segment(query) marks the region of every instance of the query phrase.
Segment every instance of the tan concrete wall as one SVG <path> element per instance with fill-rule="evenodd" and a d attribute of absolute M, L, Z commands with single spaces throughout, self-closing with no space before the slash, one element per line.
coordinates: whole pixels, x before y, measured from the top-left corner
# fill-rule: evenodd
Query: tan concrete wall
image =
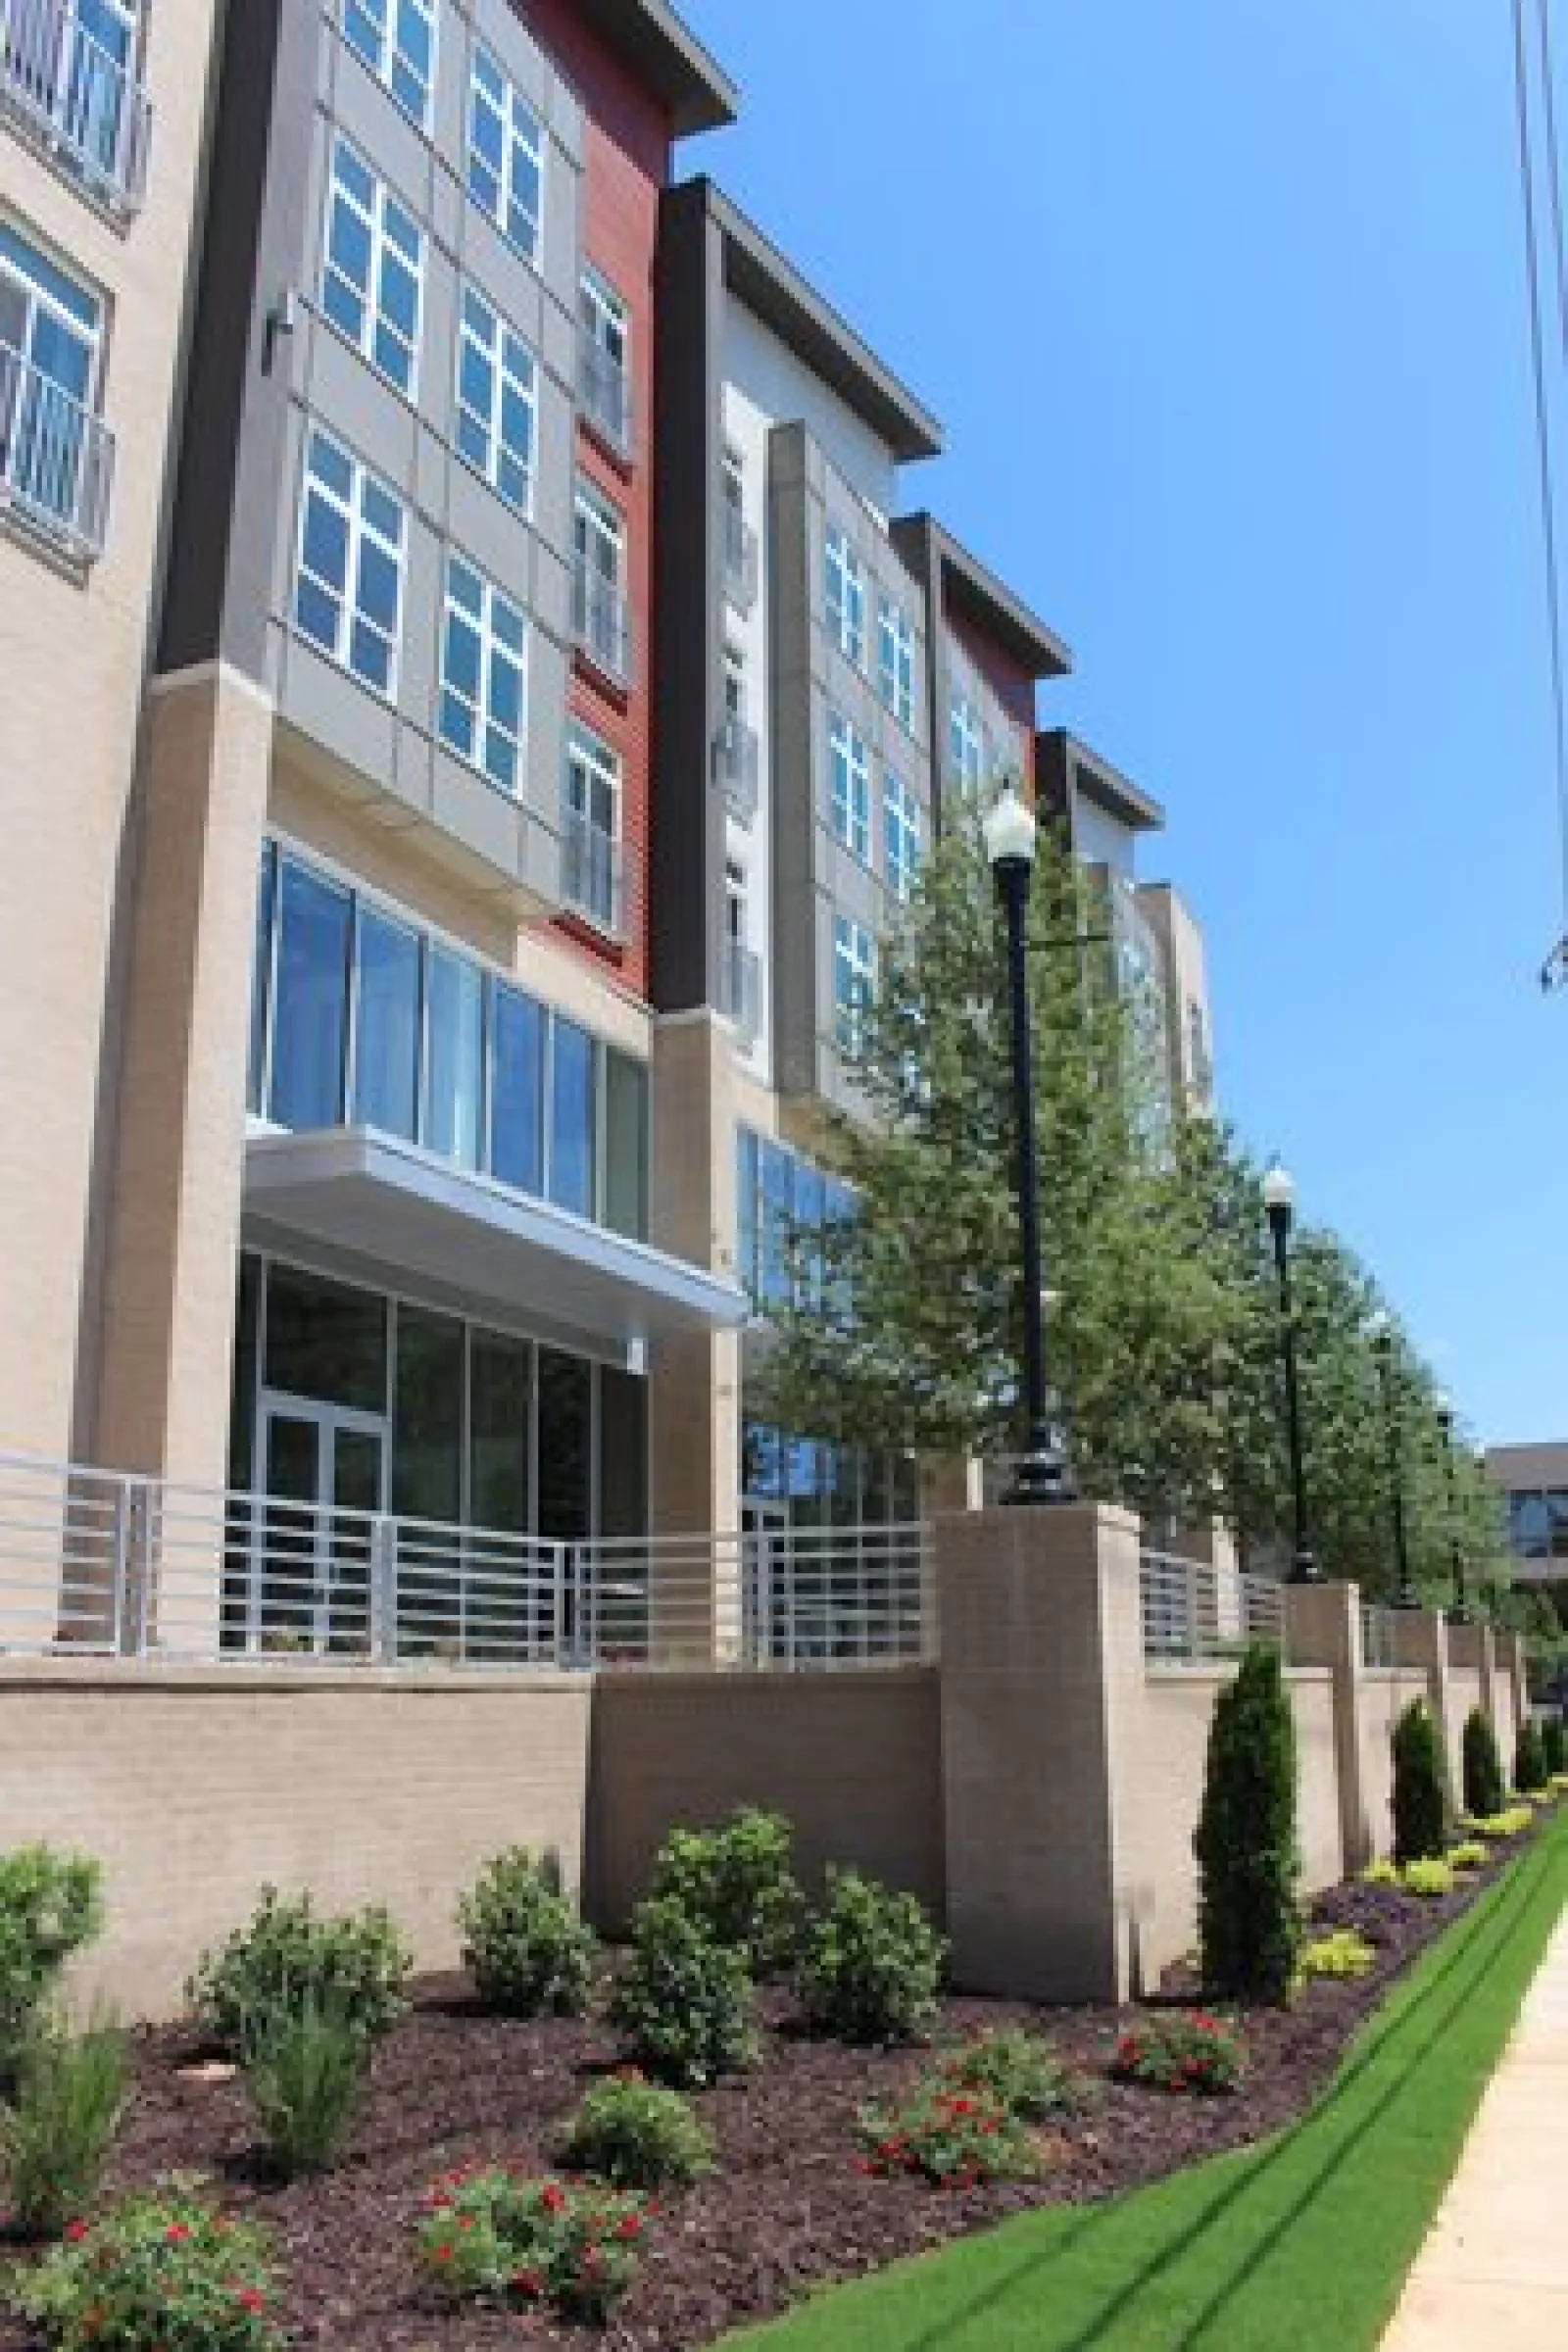
<path fill-rule="evenodd" d="M 828 1862 L 852 1863 L 913 1893 L 940 1917 L 945 1909 L 939 1704 L 936 1673 L 927 1668 L 817 1675 L 602 1677 L 594 1706 L 587 1832 L 586 1899 L 596 1920 L 618 1929 L 646 1888 L 654 1856 L 672 1826 L 716 1824 L 742 1803 L 760 1804 L 785 1812 L 796 1826 L 801 1866 L 808 1885 L 817 1885 Z"/>
<path fill-rule="evenodd" d="M 1334 1683 L 1330 1673 L 1293 1670 L 1289 1677 L 1297 1723 L 1298 1765 L 1298 1825 L 1304 1887 L 1313 1891 L 1337 1884 L 1347 1873 L 1339 1797 Z"/>
<path fill-rule="evenodd" d="M 1462 1803 L 1462 1745 L 1464 1725 L 1471 1712 L 1482 1704 L 1482 1683 L 1479 1670 L 1473 1667 L 1450 1666 L 1448 1682 L 1448 1736 L 1451 1770 L 1453 1774 L 1456 1805 Z"/>
<path fill-rule="evenodd" d="M 97 1854 L 106 1868 L 109 1931 L 78 1976 L 83 1996 L 102 1989 L 130 2017 L 175 2015 L 184 1979 L 202 1949 L 247 1916 L 264 1882 L 310 1889 L 327 1909 L 382 1900 L 400 1920 L 423 1970 L 457 1963 L 454 1904 L 486 1857 L 516 1841 L 557 1846 L 572 1883 L 580 1875 L 591 1690 L 581 1679 L 488 1683 L 453 1675 L 394 1676 L 155 1669 L 128 1676 L 38 1665 L 0 1673 L 0 1847 L 37 1839 Z"/>
<path fill-rule="evenodd" d="M 182 0 L 148 11 L 147 81 L 155 109 L 147 206 L 122 234 L 7 125 L 0 125 L 0 211 L 103 293 L 108 314 L 102 409 L 118 445 L 104 557 L 79 578 L 0 530 L 0 631 L 5 682 L 0 779 L 6 856 L 0 861 L 0 1057 L 6 1116 L 0 1139 L 0 1231 L 5 1237 L 4 1315 L 0 1320 L 0 1447 L 65 1457 L 83 1442 L 75 1425 L 77 1348 L 89 1272 L 100 1102 L 114 1040 L 106 1038 L 116 925 L 134 868 L 132 788 L 168 473 L 166 463 L 191 259 L 194 199 L 206 122 L 214 0 Z"/>

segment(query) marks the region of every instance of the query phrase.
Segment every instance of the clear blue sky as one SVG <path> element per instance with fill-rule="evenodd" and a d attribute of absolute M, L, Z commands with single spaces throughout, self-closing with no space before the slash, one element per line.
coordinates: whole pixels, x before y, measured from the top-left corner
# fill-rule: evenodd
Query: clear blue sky
<path fill-rule="evenodd" d="M 911 503 L 930 504 L 1073 645 L 1078 672 L 1042 702 L 1168 807 L 1168 835 L 1146 845 L 1145 877 L 1175 880 L 1206 927 L 1223 1106 L 1254 1147 L 1284 1152 L 1307 1213 L 1331 1223 L 1371 1262 L 1481 1440 L 1568 1437 L 1568 1274 L 1559 1210 L 1568 1156 L 1568 997 L 1543 1000 L 1534 973 L 1561 926 L 1506 0 L 1320 0 L 1297 9 L 1216 0 L 683 0 L 690 22 L 745 85 L 742 123 L 684 152 L 735 195 L 947 423 L 951 455 L 906 476 Z"/>

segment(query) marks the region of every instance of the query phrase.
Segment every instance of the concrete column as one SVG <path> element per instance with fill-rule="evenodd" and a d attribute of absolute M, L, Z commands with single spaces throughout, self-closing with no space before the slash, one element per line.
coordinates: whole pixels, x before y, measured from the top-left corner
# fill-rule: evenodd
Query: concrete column
<path fill-rule="evenodd" d="M 1288 1657 L 1295 1666 L 1328 1668 L 1333 1678 L 1335 1746 L 1342 1844 L 1347 1869 L 1352 1873 L 1364 1866 L 1378 1849 L 1363 1787 L 1359 1711 L 1363 1665 L 1359 1587 L 1351 1584 L 1285 1587 Z"/>
<path fill-rule="evenodd" d="M 1422 1611 L 1397 1611 L 1395 1617 L 1396 1663 L 1425 1673 L 1428 1681 L 1428 1706 L 1444 1740 L 1450 1802 L 1458 1810 L 1463 1797 L 1459 1769 L 1462 1721 L 1454 1725 L 1447 1625 L 1443 1615 Z"/>
<path fill-rule="evenodd" d="M 1133 1956 L 1121 1917 L 1122 1837 L 1112 1790 L 1112 1764 L 1138 1703 L 1144 1670 L 1140 1615 L 1139 1523 L 1127 1512 L 1076 1505 L 947 1515 L 937 1521 L 937 1574 L 941 1642 L 941 1715 L 949 1913 L 956 1980 L 964 1989 L 1037 1999 L 1123 1998 L 1133 1979 Z"/>
<path fill-rule="evenodd" d="M 228 669 L 211 668 L 163 681 L 151 698 L 145 780 L 145 819 L 124 1023 L 97 1389 L 96 1452 L 103 1462 L 208 1489 L 225 1484 L 235 1292 L 246 1123 L 246 1084 L 256 900 L 273 724 L 271 706 L 257 689 Z"/>

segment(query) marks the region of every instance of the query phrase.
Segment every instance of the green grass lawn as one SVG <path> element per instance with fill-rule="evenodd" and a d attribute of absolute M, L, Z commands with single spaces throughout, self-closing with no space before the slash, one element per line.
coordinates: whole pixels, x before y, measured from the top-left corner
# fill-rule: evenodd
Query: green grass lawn
<path fill-rule="evenodd" d="M 1297 2125 L 1258 2148 L 1218 2159 L 1125 2199 L 1088 2209 L 1048 2209 L 811 2300 L 778 2324 L 725 2340 L 792 2352 L 1362 2352 L 1378 2343 L 1456 2161 L 1467 2130 L 1568 1893 L 1568 1813 L 1563 1814 L 1426 1954 L 1352 2044 L 1325 2097 Z"/>

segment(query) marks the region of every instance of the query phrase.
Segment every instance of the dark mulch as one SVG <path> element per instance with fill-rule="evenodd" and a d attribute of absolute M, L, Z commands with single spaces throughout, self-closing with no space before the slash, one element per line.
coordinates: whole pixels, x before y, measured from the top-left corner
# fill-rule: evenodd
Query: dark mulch
<path fill-rule="evenodd" d="M 613 2034 L 599 2022 L 504 2023 L 476 2011 L 456 1980 L 423 1983 L 411 2014 L 377 2055 L 369 2098 L 342 2168 L 321 2182 L 280 2189 L 258 2177 L 242 2086 L 194 2082 L 179 2073 L 198 2054 L 177 2031 L 144 2031 L 135 2037 L 135 2094 L 111 2184 L 121 2190 L 177 2169 L 211 2174 L 229 2207 L 265 2218 L 288 2280 L 294 2343 L 376 2352 L 478 2352 L 493 2345 L 600 2343 L 628 2352 L 700 2344 L 784 2308 L 809 2286 L 858 2275 L 1034 2205 L 1101 2199 L 1266 2134 L 1298 2114 L 1329 2078 L 1349 2034 L 1396 1976 L 1493 1874 L 1479 1872 L 1454 1896 L 1422 1903 L 1359 1886 L 1336 1890 L 1316 1906 L 1326 1924 L 1357 1926 L 1379 1947 L 1377 1968 L 1359 1983 L 1313 1984 L 1291 2009 L 1247 2018 L 1253 2062 L 1240 2095 L 1203 2101 L 1112 2083 L 1104 2071 L 1132 2012 L 1105 2007 L 1052 2011 L 979 2000 L 949 2000 L 940 2027 L 946 2037 L 1016 2021 L 1048 2032 L 1064 2061 L 1091 2079 L 1088 2102 L 1050 2133 L 1050 2163 L 1038 2180 L 951 2193 L 911 2180 L 871 2180 L 854 2170 L 856 2108 L 894 2093 L 927 2062 L 922 2051 L 849 2051 L 791 2033 L 786 1996 L 764 1996 L 765 2053 L 756 2071 L 701 2099 L 719 2143 L 720 2172 L 696 2189 L 663 2201 L 639 2280 L 602 2335 L 554 2325 L 540 2315 L 447 2309 L 424 2292 L 413 2251 L 421 2197 L 438 2172 L 492 2157 L 548 2171 L 554 2134 L 592 2078 L 620 2057 Z M 33 2341 L 21 2323 L 0 2317 L 0 2352 L 20 2352 Z M 1191 1995 L 1179 1969 L 1168 1978 L 1164 1998 Z"/>

